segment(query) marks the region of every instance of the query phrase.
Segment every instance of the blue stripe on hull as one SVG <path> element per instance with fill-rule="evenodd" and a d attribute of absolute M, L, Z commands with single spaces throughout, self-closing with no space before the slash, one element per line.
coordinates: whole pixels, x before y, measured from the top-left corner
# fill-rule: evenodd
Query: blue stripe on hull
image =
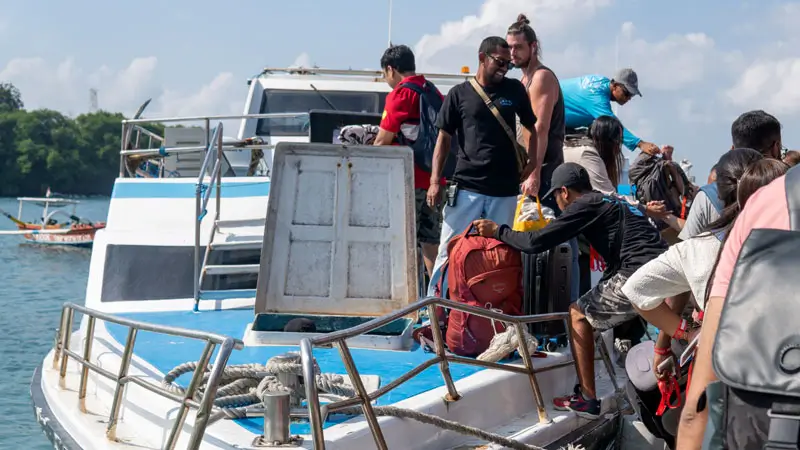
<path fill-rule="evenodd" d="M 194 182 L 178 183 L 171 183 L 160 181 L 138 181 L 136 182 L 116 182 L 112 192 L 112 198 L 121 199 L 144 198 L 196 198 L 196 186 Z M 235 198 L 268 196 L 270 189 L 269 181 L 256 182 L 222 183 L 221 198 Z"/>

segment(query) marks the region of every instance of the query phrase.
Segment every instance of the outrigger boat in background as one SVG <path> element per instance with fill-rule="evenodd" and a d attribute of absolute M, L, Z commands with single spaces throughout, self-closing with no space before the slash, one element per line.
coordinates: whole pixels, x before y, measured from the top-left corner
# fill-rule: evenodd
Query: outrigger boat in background
<path fill-rule="evenodd" d="M 81 218 L 76 215 L 76 209 L 79 201 L 65 198 L 53 197 L 49 189 L 45 197 L 18 197 L 19 209 L 16 217 L 2 210 L 0 212 L 10 220 L 18 227 L 18 231 L 0 231 L 0 235 L 22 235 L 28 242 L 40 244 L 75 246 L 80 247 L 92 247 L 96 231 L 105 228 L 105 222 L 92 222 Z M 40 223 L 21 221 L 23 206 L 26 202 L 33 203 L 43 207 Z M 55 217 L 65 217 L 69 222 L 59 223 Z M 71 206 L 71 212 L 64 211 L 67 206 Z"/>

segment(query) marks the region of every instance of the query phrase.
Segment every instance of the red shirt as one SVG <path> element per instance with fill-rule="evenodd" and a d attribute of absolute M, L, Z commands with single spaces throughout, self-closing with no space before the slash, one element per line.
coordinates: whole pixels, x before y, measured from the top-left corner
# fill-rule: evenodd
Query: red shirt
<path fill-rule="evenodd" d="M 425 80 L 424 75 L 414 75 L 404 78 L 387 96 L 380 126 L 381 129 L 397 134 L 402 131 L 404 136 L 411 140 L 415 140 L 418 128 L 420 107 L 418 94 L 410 89 L 399 87 L 403 83 L 413 83 L 423 87 Z M 414 170 L 414 189 L 429 189 L 431 173 L 421 169 L 415 163 Z M 445 180 L 442 176 L 441 185 L 445 185 Z M 439 93 L 440 98 L 444 97 Z"/>

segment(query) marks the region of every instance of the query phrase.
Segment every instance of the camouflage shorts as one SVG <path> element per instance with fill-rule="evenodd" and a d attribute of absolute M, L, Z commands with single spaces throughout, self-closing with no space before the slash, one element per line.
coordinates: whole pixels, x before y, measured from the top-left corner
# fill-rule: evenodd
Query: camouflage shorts
<path fill-rule="evenodd" d="M 416 218 L 417 238 L 418 242 L 423 243 L 438 245 L 440 241 L 442 221 L 442 213 L 440 208 L 432 209 L 427 203 L 427 189 L 415 189 L 415 194 L 416 206 L 415 208 Z"/>
<path fill-rule="evenodd" d="M 627 276 L 616 274 L 609 278 L 599 283 L 577 300 L 577 305 L 595 331 L 605 331 L 632 319 L 636 318 L 638 314 L 631 303 L 622 292 L 622 288 L 627 280 Z"/>

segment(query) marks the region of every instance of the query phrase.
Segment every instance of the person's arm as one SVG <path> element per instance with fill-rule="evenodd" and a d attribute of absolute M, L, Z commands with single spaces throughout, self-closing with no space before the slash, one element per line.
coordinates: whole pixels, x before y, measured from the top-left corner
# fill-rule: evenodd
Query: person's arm
<path fill-rule="evenodd" d="M 695 197 L 693 201 L 684 225 L 678 237 L 684 241 L 701 233 L 711 222 L 710 218 L 708 215 L 709 209 L 714 207 L 704 192 L 700 191 Z"/>
<path fill-rule="evenodd" d="M 665 217 L 661 219 L 670 227 L 679 232 L 682 230 L 686 222 L 685 220 L 677 217 L 672 214 L 670 214 Z"/>
<path fill-rule="evenodd" d="M 385 107 L 380 124 L 379 131 L 374 141 L 373 145 L 392 145 L 396 136 L 400 131 L 402 124 L 409 119 L 410 112 L 413 106 L 413 93 L 410 89 L 400 88 L 387 95 Z"/>
<path fill-rule="evenodd" d="M 665 251 L 636 270 L 628 279 L 622 288 L 622 291 L 634 307 L 638 309 L 643 317 L 649 322 L 661 329 L 672 333 L 676 330 L 667 327 L 663 328 L 648 318 L 646 313 L 653 311 L 664 303 L 665 299 L 691 290 L 691 286 L 684 271 L 681 258 L 681 245 L 686 245 L 691 243 L 681 243 L 670 247 Z"/>
<path fill-rule="evenodd" d="M 443 168 L 449 154 L 452 136 L 447 131 L 440 129 L 437 138 L 432 161 L 432 168 L 430 181 L 431 185 L 435 184 L 438 185 L 440 184 Z"/>
<path fill-rule="evenodd" d="M 598 219 L 599 210 L 593 208 L 589 208 L 587 204 L 575 202 L 564 210 L 561 216 L 553 220 L 543 228 L 537 231 L 527 232 L 520 232 L 514 231 L 507 225 L 503 224 L 498 227 L 493 237 L 524 253 L 540 253 L 579 235 L 588 226 Z"/>
<path fill-rule="evenodd" d="M 554 75 L 548 70 L 538 70 L 533 76 L 528 93 L 532 107 L 532 111 L 536 119 L 534 127 L 536 135 L 535 153 L 529 150 L 529 158 L 532 163 L 535 163 L 535 171 L 540 174 L 549 141 L 549 130 L 551 122 L 553 110 L 558 99 L 560 87 Z M 534 142 L 530 141 L 529 145 Z"/>
<path fill-rule="evenodd" d="M 376 137 L 374 141 L 373 145 L 379 146 L 386 145 L 392 145 L 393 142 L 396 136 L 396 133 L 388 131 L 384 128 L 380 128 Z"/>
<path fill-rule="evenodd" d="M 442 106 L 438 115 L 436 125 L 439 130 L 433 156 L 431 171 L 430 185 L 427 196 L 427 202 L 429 206 L 435 207 L 439 204 L 441 187 L 440 183 L 443 169 L 451 147 L 451 142 L 452 136 L 461 123 L 461 118 L 457 106 L 458 102 L 457 93 L 457 88 L 452 88 L 444 100 Z"/>
<path fill-rule="evenodd" d="M 538 190 L 540 168 L 541 164 L 536 165 L 538 161 L 543 160 L 545 154 L 538 151 L 539 146 L 538 142 L 541 137 L 536 130 L 538 118 L 534 113 L 532 105 L 524 86 L 522 83 L 517 81 L 516 83 L 518 90 L 517 95 L 518 99 L 517 103 L 518 107 L 516 113 L 523 128 L 522 132 L 523 140 L 527 153 L 528 161 L 522 172 L 523 177 L 527 178 L 523 185 L 523 189 L 527 195 L 536 195 Z"/>

